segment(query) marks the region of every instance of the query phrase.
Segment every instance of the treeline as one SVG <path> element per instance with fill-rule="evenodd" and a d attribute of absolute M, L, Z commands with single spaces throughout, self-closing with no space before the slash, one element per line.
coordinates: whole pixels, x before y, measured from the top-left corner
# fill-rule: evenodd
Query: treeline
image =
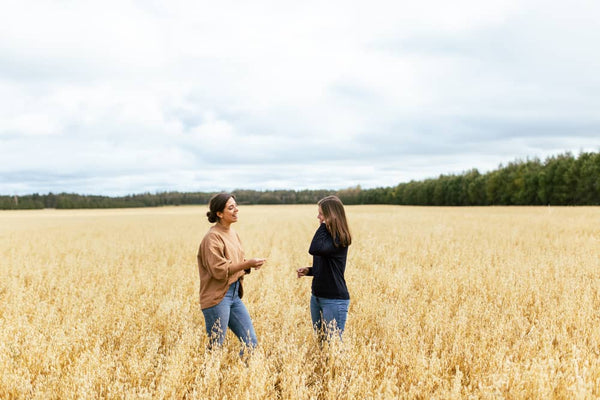
<path fill-rule="evenodd" d="M 214 192 L 199 192 L 191 193 L 169 192 L 162 192 L 154 194 L 148 193 L 116 197 L 64 193 L 56 194 L 50 193 L 45 195 L 41 194 L 35 194 L 19 196 L 0 196 L 0 209 L 40 209 L 47 208 L 64 209 L 115 208 L 123 208 L 192 205 L 207 205 Z M 326 195 L 337 193 L 335 191 L 321 190 L 312 190 L 294 191 L 286 190 L 270 191 L 234 190 L 238 204 L 313 204 Z"/>
<path fill-rule="evenodd" d="M 403 204 L 449 206 L 516 205 L 600 205 L 600 153 L 581 153 L 575 158 L 570 152 L 562 155 L 550 157 L 543 162 L 538 159 L 512 162 L 493 171 L 483 174 L 474 169 L 459 175 L 442 175 L 436 179 L 400 184 L 388 192 L 380 191 L 383 198 L 387 195 L 393 204 Z"/>
<path fill-rule="evenodd" d="M 0 196 L 0 209 L 31 209 L 54 208 L 58 209 L 93 208 L 122 208 L 145 207 L 153 207 L 171 205 L 176 205 L 207 204 L 211 194 L 207 193 L 189 193 L 166 192 L 153 194 L 148 193 L 118 197 L 114 197 L 93 195 L 83 195 L 67 193 L 54 194 L 50 193 L 46 195 L 35 194 L 20 196 Z"/>
<path fill-rule="evenodd" d="M 330 194 L 337 194 L 345 204 L 383 204 L 449 206 L 520 205 L 600 205 L 600 153 L 582 152 L 576 157 L 569 153 L 551 157 L 543 161 L 536 159 L 512 162 L 493 171 L 483 174 L 474 169 L 455 175 L 441 175 L 437 178 L 398 184 L 393 187 L 363 189 L 359 186 L 341 190 L 304 190 L 300 191 L 284 190 L 269 191 L 235 190 L 236 198 L 239 204 L 314 204 L 321 198 Z M 80 208 L 109 208 L 150 207 L 174 205 L 206 205 L 213 193 L 201 192 L 193 193 L 163 192 L 153 194 L 149 193 L 119 197 L 91 196 L 64 193 L 43 195 L 37 194 L 21 196 L 0 196 L 0 209 L 30 209 L 53 208 L 63 209 Z"/>

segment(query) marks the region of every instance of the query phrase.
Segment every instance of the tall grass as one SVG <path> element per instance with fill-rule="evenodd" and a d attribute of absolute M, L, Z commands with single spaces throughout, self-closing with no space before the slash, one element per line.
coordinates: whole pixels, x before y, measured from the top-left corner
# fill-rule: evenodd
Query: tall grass
<path fill-rule="evenodd" d="M 346 207 L 353 235 L 346 275 L 352 300 L 343 343 L 335 341 L 321 349 L 311 330 L 309 310 L 310 278 L 296 279 L 294 269 L 311 264 L 307 249 L 317 223 L 315 206 L 242 206 L 236 228 L 241 237 L 248 257 L 268 257 L 267 265 L 246 278 L 244 300 L 252 316 L 260 344 L 246 365 L 238 357 L 239 343 L 230 332 L 223 348 L 209 353 L 198 298 L 197 246 L 209 226 L 203 206 L 126 210 L 55 211 L 6 211 L 0 213 L 0 399 L 95 398 L 287 399 L 490 398 L 600 398 L 600 208 L 432 208 L 377 206 Z"/>

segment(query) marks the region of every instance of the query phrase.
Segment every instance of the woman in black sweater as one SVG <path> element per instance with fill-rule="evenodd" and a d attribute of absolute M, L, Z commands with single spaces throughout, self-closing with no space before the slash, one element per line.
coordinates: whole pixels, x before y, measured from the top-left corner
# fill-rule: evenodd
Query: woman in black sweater
<path fill-rule="evenodd" d="M 313 266 L 297 269 L 297 277 L 313 276 L 310 306 L 312 322 L 315 329 L 319 334 L 326 334 L 329 338 L 335 331 L 341 336 L 345 327 L 350 298 L 344 277 L 348 248 L 351 243 L 351 236 L 346 217 L 344 207 L 340 199 L 335 196 L 328 196 L 318 202 L 318 218 L 320 225 L 315 234 L 310 245 L 309 252 L 313 257 Z"/>

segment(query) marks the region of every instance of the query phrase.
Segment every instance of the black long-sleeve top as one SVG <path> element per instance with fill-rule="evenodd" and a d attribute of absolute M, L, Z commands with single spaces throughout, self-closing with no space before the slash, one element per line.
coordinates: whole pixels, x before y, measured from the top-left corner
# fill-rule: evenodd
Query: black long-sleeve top
<path fill-rule="evenodd" d="M 313 255 L 313 264 L 307 275 L 313 276 L 312 287 L 312 294 L 318 297 L 333 299 L 350 299 L 344 276 L 348 247 L 341 246 L 338 241 L 338 248 L 334 244 L 334 240 L 326 227 L 326 223 L 322 223 L 317 230 L 310 245 L 309 254 Z"/>

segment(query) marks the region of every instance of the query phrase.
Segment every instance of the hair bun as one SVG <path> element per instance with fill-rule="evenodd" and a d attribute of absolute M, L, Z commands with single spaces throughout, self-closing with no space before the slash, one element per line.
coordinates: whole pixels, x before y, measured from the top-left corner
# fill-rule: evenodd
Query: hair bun
<path fill-rule="evenodd" d="M 211 211 L 208 211 L 206 214 L 207 217 L 209 222 L 212 223 L 216 222 L 217 221 L 217 217 L 215 213 Z"/>

